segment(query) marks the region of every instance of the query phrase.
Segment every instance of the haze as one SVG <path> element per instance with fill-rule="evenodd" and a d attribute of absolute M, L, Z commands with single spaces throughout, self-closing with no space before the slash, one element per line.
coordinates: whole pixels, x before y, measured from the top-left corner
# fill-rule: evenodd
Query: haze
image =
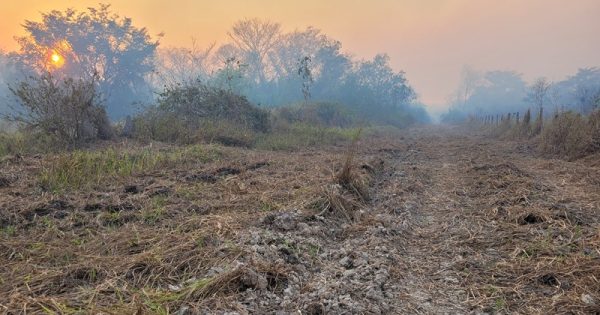
<path fill-rule="evenodd" d="M 327 1 L 309 0 L 298 2 L 270 0 L 190 1 L 127 0 L 110 2 L 115 12 L 133 18 L 135 24 L 147 27 L 153 35 L 164 32 L 165 36 L 161 41 L 162 46 L 189 46 L 193 37 L 201 47 L 214 42 L 221 43 L 226 40 L 226 33 L 235 21 L 247 17 L 257 17 L 282 23 L 285 30 L 302 29 L 308 26 L 314 26 L 342 42 L 344 51 L 351 52 L 360 58 L 371 58 L 378 53 L 388 53 L 395 70 L 404 70 L 411 84 L 431 111 L 443 111 L 448 97 L 459 83 L 461 69 L 465 64 L 481 70 L 514 70 L 523 74 L 527 81 L 542 75 L 556 81 L 574 73 L 579 67 L 600 66 L 600 38 L 597 33 L 600 28 L 600 1 L 592 0 L 563 1 L 557 0 L 504 1 L 442 0 L 380 0 L 376 1 L 338 0 Z M 24 34 L 21 25 L 25 19 L 39 20 L 41 12 L 71 8 L 80 9 L 96 5 L 98 1 L 55 1 L 25 0 L 21 1 L 3 1 L 0 5 L 2 16 L 0 20 L 0 47 L 6 50 L 18 49 L 13 36 Z"/>

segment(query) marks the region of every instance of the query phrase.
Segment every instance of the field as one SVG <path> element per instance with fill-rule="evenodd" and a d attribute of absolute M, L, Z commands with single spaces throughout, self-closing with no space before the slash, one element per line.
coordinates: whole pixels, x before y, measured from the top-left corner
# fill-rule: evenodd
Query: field
<path fill-rule="evenodd" d="M 298 149 L 276 151 L 209 145 L 176 146 L 107 142 L 87 151 L 42 155 L 10 155 L 1 159 L 0 173 L 0 312 L 10 314 L 40 313 L 53 314 L 191 314 L 202 313 L 229 314 L 395 314 L 399 313 L 494 314 L 510 313 L 533 314 L 564 313 L 587 314 L 600 312 L 600 156 L 594 155 L 572 161 L 539 155 L 527 141 L 497 140 L 460 127 L 432 126 L 405 130 L 392 135 L 366 134 L 357 140 Z"/>

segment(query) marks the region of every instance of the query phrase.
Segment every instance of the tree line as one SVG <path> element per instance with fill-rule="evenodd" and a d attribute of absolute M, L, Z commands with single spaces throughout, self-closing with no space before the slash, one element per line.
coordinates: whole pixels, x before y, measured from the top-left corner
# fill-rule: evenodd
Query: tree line
<path fill-rule="evenodd" d="M 592 67 L 579 69 L 576 73 L 561 81 L 551 82 L 544 78 L 540 78 L 529 84 L 522 77 L 519 73 L 511 71 L 490 71 L 482 73 L 467 67 L 462 72 L 461 84 L 449 100 L 450 110 L 442 116 L 442 121 L 449 122 L 462 122 L 470 116 L 479 117 L 501 115 L 508 112 L 524 112 L 532 108 L 546 117 L 557 112 L 572 111 L 586 115 L 591 113 L 600 106 L 600 69 Z"/>
<path fill-rule="evenodd" d="M 147 28 L 135 26 L 132 20 L 112 12 L 109 5 L 100 5 L 85 11 L 68 10 L 43 13 L 41 21 L 26 21 L 23 25 L 27 35 L 17 38 L 20 49 L 15 52 L 0 52 L 0 110 L 8 111 L 15 98 L 9 89 L 33 76 L 38 76 L 48 73 L 58 80 L 69 78 L 93 80 L 111 118 L 116 121 L 134 113 L 141 107 L 153 104 L 158 94 L 172 87 L 200 84 L 244 96 L 253 103 L 263 107 L 275 107 L 303 101 L 327 101 L 339 103 L 369 118 L 383 123 L 404 124 L 427 121 L 428 117 L 422 105 L 417 102 L 417 95 L 409 83 L 404 72 L 391 69 L 389 56 L 381 53 L 370 60 L 359 60 L 342 51 L 342 44 L 313 27 L 284 33 L 281 24 L 259 19 L 246 19 L 236 22 L 227 34 L 228 42 L 201 47 L 192 42 L 190 47 L 160 47 L 161 34 L 152 38 Z"/>

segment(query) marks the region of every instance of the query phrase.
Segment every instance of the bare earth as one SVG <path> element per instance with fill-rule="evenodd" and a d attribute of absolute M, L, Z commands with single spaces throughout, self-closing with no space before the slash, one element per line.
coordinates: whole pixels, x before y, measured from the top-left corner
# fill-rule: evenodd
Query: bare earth
<path fill-rule="evenodd" d="M 359 141 L 352 173 L 369 187 L 369 194 L 361 194 L 336 184 L 335 176 L 344 161 L 348 145 L 292 152 L 270 152 L 211 146 L 220 156 L 206 161 L 186 161 L 124 177 L 114 177 L 89 187 L 51 194 L 40 187 L 39 173 L 53 165 L 54 157 L 7 157 L 0 165 L 0 313 L 187 314 L 479 314 L 510 313 L 535 314 L 562 313 L 589 314 L 600 313 L 600 156 L 594 156 L 574 162 L 538 156 L 530 144 L 496 140 L 448 126 L 412 129 L 394 137 L 370 137 Z"/>

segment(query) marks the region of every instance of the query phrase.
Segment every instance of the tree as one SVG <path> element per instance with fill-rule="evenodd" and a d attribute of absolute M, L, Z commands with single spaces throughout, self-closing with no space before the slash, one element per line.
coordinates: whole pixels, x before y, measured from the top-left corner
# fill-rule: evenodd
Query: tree
<path fill-rule="evenodd" d="M 552 85 L 546 78 L 539 78 L 530 86 L 529 100 L 542 111 L 545 103 L 548 97 L 548 93 Z"/>
<path fill-rule="evenodd" d="M 229 92 L 241 95 L 247 90 L 246 73 L 247 65 L 243 63 L 235 57 L 229 57 L 228 59 L 224 60 L 223 65 L 220 69 L 218 69 L 211 79 L 212 85 L 219 89 L 226 90 Z"/>
<path fill-rule="evenodd" d="M 241 56 L 250 67 L 251 73 L 255 74 L 257 82 L 262 84 L 266 79 L 266 68 L 265 59 L 267 55 L 273 48 L 278 41 L 281 35 L 281 28 L 280 24 L 256 19 L 245 19 L 237 22 L 233 25 L 232 29 L 228 34 L 232 40 L 234 45 L 244 54 Z"/>
<path fill-rule="evenodd" d="M 527 86 L 520 74 L 512 71 L 488 71 L 482 74 L 478 74 L 468 68 L 464 68 L 468 70 L 463 70 L 463 79 L 454 97 L 449 100 L 451 109 L 444 117 L 444 121 L 449 122 L 457 122 L 462 121 L 469 115 L 476 115 L 481 116 L 502 114 L 508 112 L 519 112 L 524 110 L 528 107 L 524 100 L 527 94 Z"/>
<path fill-rule="evenodd" d="M 461 75 L 461 84 L 457 92 L 457 96 L 460 103 L 465 106 L 479 84 L 481 79 L 481 75 L 469 66 L 465 65 L 462 70 Z"/>
<path fill-rule="evenodd" d="M 538 115 L 535 126 L 533 130 L 533 134 L 535 135 L 539 134 L 542 130 L 543 125 L 544 109 L 544 104 L 548 97 L 548 93 L 552 85 L 547 79 L 543 78 L 539 78 L 531 85 L 530 90 L 529 98 L 532 103 L 539 108 Z"/>
<path fill-rule="evenodd" d="M 179 84 L 187 84 L 192 83 L 198 80 L 204 81 L 208 80 L 210 73 L 210 67 L 209 60 L 215 45 L 213 44 L 204 49 L 199 48 L 193 39 L 191 48 L 172 48 L 158 49 L 155 62 L 156 74 L 154 86 L 160 85 L 161 89 L 164 86 L 173 86 Z"/>
<path fill-rule="evenodd" d="M 87 79 L 97 77 L 99 90 L 107 100 L 107 107 L 112 117 L 119 118 L 132 111 L 130 104 L 136 101 L 141 101 L 150 96 L 150 90 L 146 81 L 147 77 L 153 70 L 153 61 L 158 42 L 152 41 L 146 29 L 134 27 L 131 18 L 122 18 L 110 11 L 110 6 L 101 4 L 98 8 L 90 8 L 84 12 L 78 12 L 72 9 L 42 13 L 42 22 L 27 21 L 23 24 L 28 35 L 17 38 L 20 47 L 19 60 L 41 73 L 47 71 L 52 72 L 53 76 L 65 78 L 69 77 Z"/>
<path fill-rule="evenodd" d="M 313 79 L 310 67 L 311 58 L 307 56 L 299 60 L 298 74 L 302 80 L 302 91 L 305 101 L 308 101 L 310 98 L 310 87 L 313 82 Z"/>

